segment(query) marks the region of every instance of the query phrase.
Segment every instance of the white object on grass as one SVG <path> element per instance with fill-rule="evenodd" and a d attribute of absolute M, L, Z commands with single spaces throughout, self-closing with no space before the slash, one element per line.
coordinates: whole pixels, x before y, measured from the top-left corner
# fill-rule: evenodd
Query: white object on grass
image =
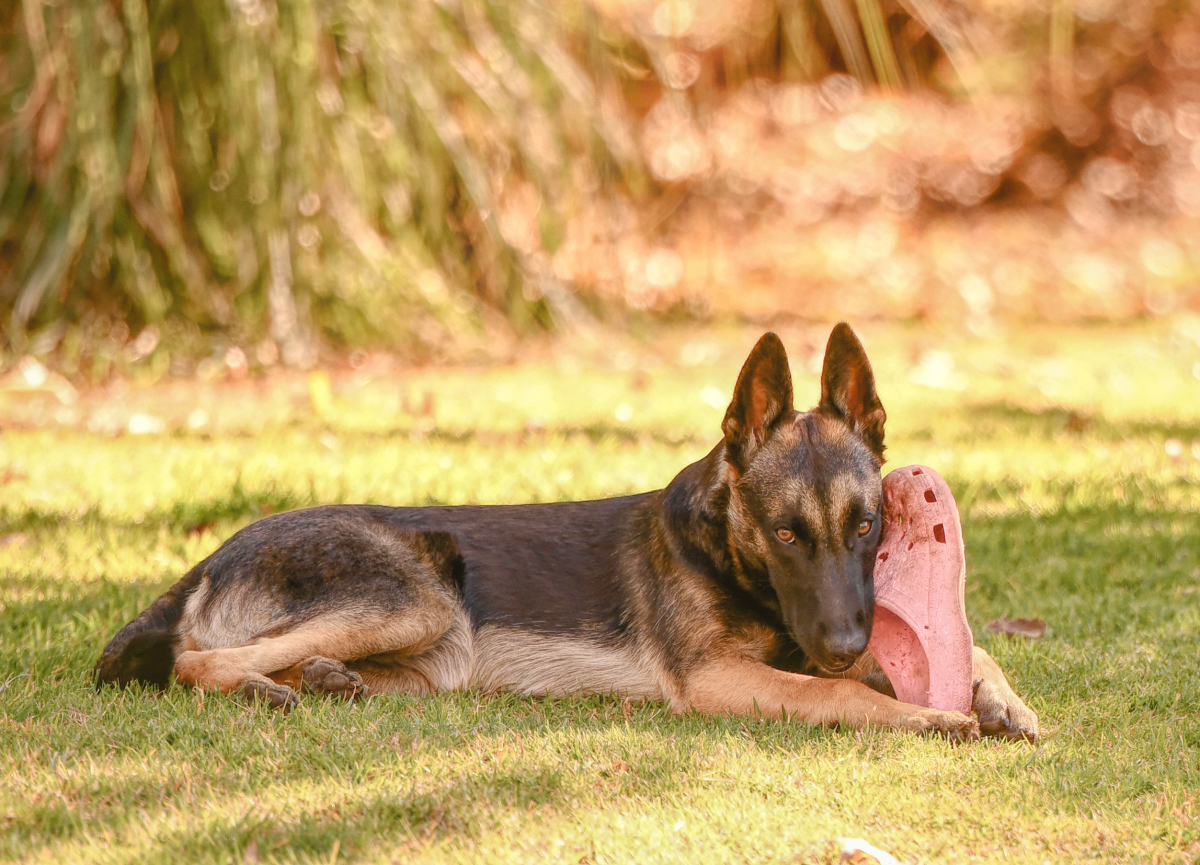
<path fill-rule="evenodd" d="M 849 860 L 857 851 L 873 857 L 882 865 L 902 865 L 893 855 L 874 846 L 862 839 L 848 838 L 836 838 L 836 842 L 842 846 L 842 862 Z"/>

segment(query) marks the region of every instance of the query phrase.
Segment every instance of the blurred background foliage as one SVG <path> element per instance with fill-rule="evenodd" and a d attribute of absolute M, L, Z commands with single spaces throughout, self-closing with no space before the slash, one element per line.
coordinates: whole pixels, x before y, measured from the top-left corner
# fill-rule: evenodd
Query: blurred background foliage
<path fill-rule="evenodd" d="M 1200 307 L 1200 11 L 1191 4 L 1153 0 L 1011 0 L 972 4 L 938 0 L 561 0 L 410 0 L 235 0 L 207 5 L 158 0 L 22 0 L 0 5 L 0 316 L 5 364 L 30 353 L 83 380 L 102 381 L 122 366 L 186 375 L 207 355 L 235 368 L 314 365 L 322 352 L 385 346 L 413 358 L 510 355 L 527 332 L 648 316 L 950 317 L 980 331 L 1003 319 L 1116 319 Z"/>

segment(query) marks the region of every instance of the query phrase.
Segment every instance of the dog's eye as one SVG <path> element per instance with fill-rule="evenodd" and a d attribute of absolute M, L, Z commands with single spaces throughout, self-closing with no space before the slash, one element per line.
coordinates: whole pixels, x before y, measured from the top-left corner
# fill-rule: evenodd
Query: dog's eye
<path fill-rule="evenodd" d="M 779 540 L 785 543 L 790 544 L 794 543 L 796 538 L 794 532 L 786 528 L 780 528 L 776 530 L 776 534 Z"/>
<path fill-rule="evenodd" d="M 859 536 L 865 536 L 871 531 L 872 525 L 872 521 L 867 519 L 862 519 L 858 525 L 857 531 Z"/>

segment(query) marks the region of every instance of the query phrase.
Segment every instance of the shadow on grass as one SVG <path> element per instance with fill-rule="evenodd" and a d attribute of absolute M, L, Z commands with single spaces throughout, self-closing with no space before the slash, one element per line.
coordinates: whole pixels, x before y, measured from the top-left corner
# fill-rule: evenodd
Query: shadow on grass
<path fill-rule="evenodd" d="M 968 441 L 994 438 L 1000 435 L 1029 439 L 1052 439 L 1065 435 L 1086 435 L 1114 441 L 1130 439 L 1157 439 L 1176 438 L 1188 442 L 1200 439 L 1200 423 L 1173 421 L 1166 422 L 1141 420 L 1131 421 L 1118 421 L 1081 411 L 1058 407 L 1051 407 L 1035 410 L 1014 403 L 1000 401 L 965 405 L 956 411 L 970 423 L 971 432 L 965 435 Z"/>
<path fill-rule="evenodd" d="M 561 771 L 546 766 L 489 775 L 486 779 L 461 778 L 416 790 L 414 786 L 390 794 L 380 793 L 362 800 L 351 799 L 345 787 L 336 787 L 329 801 L 300 809 L 288 808 L 286 824 L 261 816 L 264 809 L 250 801 L 232 806 L 245 812 L 215 817 L 230 805 L 226 796 L 203 797 L 193 803 L 173 802 L 190 813 L 184 820 L 199 827 L 154 832 L 152 859 L 167 861 L 219 860 L 234 852 L 238 862 L 252 840 L 267 850 L 286 844 L 291 854 L 321 853 L 327 857 L 336 838 L 344 856 L 353 857 L 354 850 L 377 845 L 381 839 L 403 844 L 405 839 L 477 838 L 487 828 L 483 823 L 499 809 L 519 811 L 541 806 L 568 811 L 577 791 L 563 784 Z M 117 837 L 128 827 L 161 821 L 164 827 L 178 825 L 177 818 L 162 815 L 156 820 L 154 803 L 176 799 L 173 791 L 146 789 L 146 796 L 119 807 L 95 805 L 95 797 L 84 820 L 69 803 L 60 802 L 34 807 L 21 816 L 26 829 L 5 839 L 10 852 L 29 857 L 58 845 L 76 843 L 98 829 Z M 314 772 L 298 778 L 255 787 L 246 798 L 258 801 L 271 795 L 274 787 L 296 783 L 307 788 L 341 780 L 327 773 Z"/>
<path fill-rule="evenodd" d="M 548 424 L 538 423 L 515 429 L 500 430 L 490 427 L 427 427 L 399 426 L 392 430 L 360 429 L 307 420 L 297 420 L 286 425 L 289 429 L 306 433 L 330 432 L 361 445 L 384 444 L 406 439 L 443 444 L 461 445 L 514 446 L 541 445 L 557 439 L 584 439 L 594 444 L 614 443 L 619 444 L 652 443 L 675 447 L 687 444 L 715 444 L 721 437 L 720 424 L 714 424 L 710 430 L 701 434 L 642 425 L 635 427 L 625 424 L 601 420 L 584 423 Z M 219 438 L 226 440 L 257 441 L 262 438 L 262 431 L 254 428 L 235 428 L 221 431 Z M 210 441 L 219 437 L 210 432 L 197 433 L 179 429 L 171 434 L 176 439 Z"/>
<path fill-rule="evenodd" d="M 483 429 L 450 429 L 436 428 L 421 435 L 425 440 L 449 444 L 524 445 L 542 444 L 554 438 L 583 439 L 597 445 L 606 443 L 625 444 L 653 443 L 673 447 L 679 447 L 686 444 L 715 444 L 720 438 L 720 428 L 715 425 L 711 434 L 697 435 L 690 433 L 672 432 L 651 428 L 638 428 L 602 421 L 588 423 L 531 428 L 510 432 L 499 432 Z M 395 437 L 385 434 L 375 434 L 376 440 L 386 441 Z"/>
<path fill-rule="evenodd" d="M 568 815 L 599 785 L 606 796 L 660 797 L 677 788 L 690 765 L 690 738 L 704 731 L 766 726 L 766 722 L 672 717 L 660 706 L 636 706 L 627 720 L 618 701 L 601 698 L 546 701 L 501 695 L 492 699 L 464 693 L 424 699 L 381 698 L 356 709 L 333 703 L 284 717 L 213 696 L 202 714 L 171 718 L 194 698 L 176 693 L 138 713 L 136 702 L 150 695 L 99 694 L 92 706 L 107 702 L 159 736 L 134 748 L 138 733 L 122 730 L 109 737 L 95 730 L 81 734 L 73 745 L 76 766 L 99 758 L 109 770 L 80 777 L 69 769 L 57 796 L 20 809 L 0 846 L 27 856 L 101 833 L 119 835 L 127 828 L 159 823 L 165 830 L 153 833 L 154 853 L 175 853 L 188 861 L 242 852 L 252 839 L 267 849 L 286 843 L 291 853 L 328 852 L 336 838 L 345 856 L 385 839 L 391 844 L 477 838 L 503 819 L 499 812 L 518 814 L 541 808 Z M 593 755 L 587 737 L 615 732 L 631 741 L 599 745 L 599 750 L 620 750 L 626 762 L 618 768 L 579 764 Z M 784 730 L 788 741 L 825 737 L 827 731 Z M 162 749 L 163 774 L 146 773 L 152 750 Z M 430 750 L 447 778 L 427 771 Z M 197 765 L 207 777 L 183 780 Z M 312 801 L 312 790 L 329 790 L 319 801 Z M 190 814 L 182 821 L 171 812 L 177 808 Z M 287 741 L 282 759 L 277 746 Z"/>
<path fill-rule="evenodd" d="M 150 512 L 139 520 L 118 519 L 106 513 L 98 506 L 91 507 L 82 513 L 67 514 L 61 511 L 26 508 L 14 510 L 0 506 L 0 521 L 8 533 L 25 533 L 44 536 L 66 531 L 95 532 L 103 527 L 138 532 L 156 532 L 159 527 L 165 526 L 187 533 L 206 529 L 219 522 L 238 521 L 247 518 L 259 518 L 273 513 L 311 506 L 316 503 L 312 497 L 304 498 L 270 489 L 247 490 L 239 477 L 226 496 L 206 501 L 179 501 L 169 508 Z"/>
<path fill-rule="evenodd" d="M 1200 512 L 1181 508 L 1148 508 L 1126 505 L 1081 505 L 1050 514 L 1017 513 L 999 516 L 972 515 L 963 522 L 968 562 L 968 586 L 1020 582 L 1051 599 L 1068 593 L 1085 597 L 1114 589 L 1125 589 L 1135 595 L 1158 596 L 1178 585 L 1194 584 L 1200 571 L 1200 549 L 1192 541 L 1200 532 Z"/>

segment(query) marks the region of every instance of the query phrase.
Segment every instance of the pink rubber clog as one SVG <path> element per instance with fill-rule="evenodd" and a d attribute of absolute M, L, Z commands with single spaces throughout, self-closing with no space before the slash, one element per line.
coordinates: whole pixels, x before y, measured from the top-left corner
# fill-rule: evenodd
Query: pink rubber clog
<path fill-rule="evenodd" d="M 884 533 L 874 569 L 875 611 L 869 650 L 881 666 L 901 701 L 942 710 L 970 713 L 972 706 L 972 661 L 973 637 L 964 611 L 965 557 L 957 506 L 944 479 L 932 469 L 922 466 L 909 466 L 890 472 L 884 479 Z"/>

